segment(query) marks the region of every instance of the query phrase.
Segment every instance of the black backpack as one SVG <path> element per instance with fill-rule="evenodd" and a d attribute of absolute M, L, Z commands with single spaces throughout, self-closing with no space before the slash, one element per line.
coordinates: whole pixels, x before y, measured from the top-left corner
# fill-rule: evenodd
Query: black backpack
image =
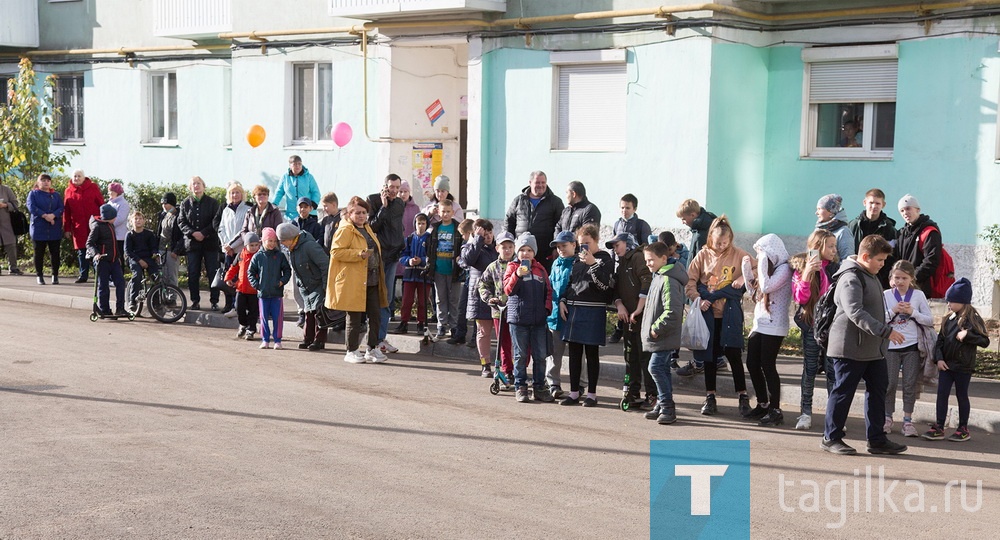
<path fill-rule="evenodd" d="M 825 352 L 828 347 L 830 330 L 837 310 L 837 306 L 835 302 L 835 293 L 837 284 L 842 274 L 837 275 L 836 279 L 831 280 L 828 290 L 823 294 L 815 306 L 813 322 L 814 339 L 818 346 Z M 862 291 L 864 291 L 864 279 L 861 277 Z M 857 269 L 852 270 L 857 274 Z"/>

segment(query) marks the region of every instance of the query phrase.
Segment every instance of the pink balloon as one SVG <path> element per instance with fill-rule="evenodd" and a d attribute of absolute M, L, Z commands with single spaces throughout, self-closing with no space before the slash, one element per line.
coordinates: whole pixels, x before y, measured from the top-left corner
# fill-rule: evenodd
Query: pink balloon
<path fill-rule="evenodd" d="M 343 147 L 351 141 L 353 135 L 353 131 L 350 125 L 344 122 L 340 122 L 333 127 L 331 131 L 331 137 L 336 145 L 339 147 Z"/>

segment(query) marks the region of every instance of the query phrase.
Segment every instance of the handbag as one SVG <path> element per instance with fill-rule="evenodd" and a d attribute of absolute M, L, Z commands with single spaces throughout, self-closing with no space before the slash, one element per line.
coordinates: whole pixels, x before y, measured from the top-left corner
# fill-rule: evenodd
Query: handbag
<path fill-rule="evenodd" d="M 29 233 L 30 228 L 29 223 L 25 215 L 20 211 L 16 209 L 11 209 L 9 212 L 11 225 L 14 236 L 22 236 Z"/>
<path fill-rule="evenodd" d="M 231 295 L 235 294 L 235 289 L 225 282 L 225 276 L 228 269 L 227 267 L 220 266 L 213 279 L 211 284 L 211 288 L 219 290 L 226 295 Z"/>
<path fill-rule="evenodd" d="M 707 324 L 699 306 L 699 302 L 697 301 L 692 303 L 688 311 L 682 327 L 681 346 L 693 351 L 700 350 L 705 350 L 709 347 L 710 333 Z"/>

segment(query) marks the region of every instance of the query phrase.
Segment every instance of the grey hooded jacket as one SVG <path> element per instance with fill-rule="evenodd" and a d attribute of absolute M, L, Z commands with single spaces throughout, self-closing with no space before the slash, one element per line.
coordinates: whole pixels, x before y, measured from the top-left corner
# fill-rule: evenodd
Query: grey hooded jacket
<path fill-rule="evenodd" d="M 843 261 L 842 266 L 834 276 L 837 281 L 834 299 L 837 307 L 833 322 L 830 329 L 827 355 L 831 357 L 861 361 L 874 361 L 884 357 L 891 329 L 886 322 L 886 312 L 883 293 L 878 279 L 858 264 L 855 255 Z"/>

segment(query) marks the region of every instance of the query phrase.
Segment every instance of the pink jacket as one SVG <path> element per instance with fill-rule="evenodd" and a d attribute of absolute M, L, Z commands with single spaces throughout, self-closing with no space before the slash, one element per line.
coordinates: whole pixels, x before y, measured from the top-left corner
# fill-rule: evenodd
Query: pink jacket
<path fill-rule="evenodd" d="M 792 287 L 792 297 L 794 302 L 800 305 L 804 305 L 810 300 L 811 296 L 810 282 L 802 280 L 801 274 L 801 270 L 795 270 L 793 274 Z M 820 279 L 820 283 L 819 294 L 821 295 L 825 293 L 829 287 L 829 280 L 826 274 L 826 268 L 831 261 L 822 260 L 822 271 L 818 272 Z"/>

